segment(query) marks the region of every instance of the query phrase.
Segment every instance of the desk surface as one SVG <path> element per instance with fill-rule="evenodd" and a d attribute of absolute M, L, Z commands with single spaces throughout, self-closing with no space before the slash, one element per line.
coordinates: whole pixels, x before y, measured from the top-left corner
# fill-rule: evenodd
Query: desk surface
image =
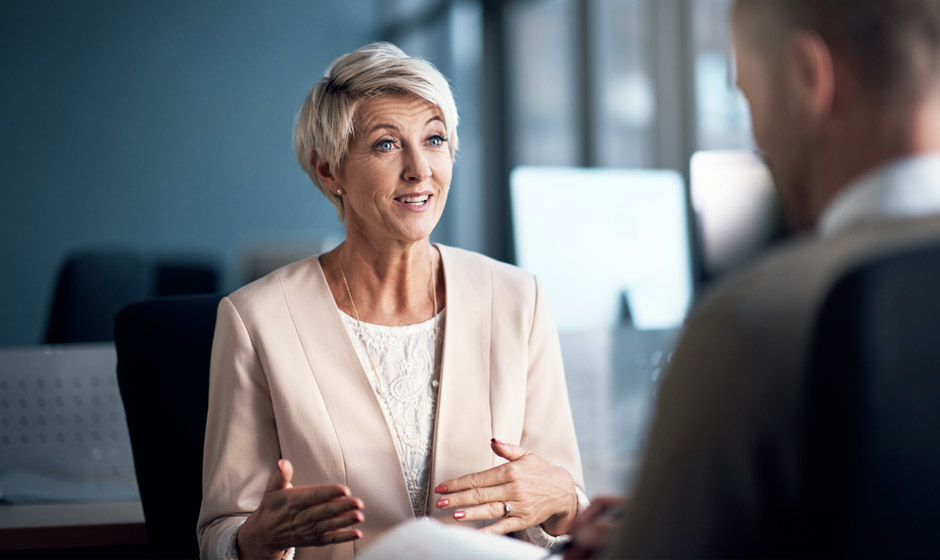
<path fill-rule="evenodd" d="M 144 544 L 148 541 L 141 504 L 139 500 L 132 501 L 0 505 L 0 550 L 20 550 L 42 548 L 62 548 L 92 546 L 110 546 Z"/>

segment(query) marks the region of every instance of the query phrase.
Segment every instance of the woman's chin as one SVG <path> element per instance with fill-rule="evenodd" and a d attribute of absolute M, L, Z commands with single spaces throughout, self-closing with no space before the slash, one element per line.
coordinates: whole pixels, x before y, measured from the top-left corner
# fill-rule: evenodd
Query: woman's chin
<path fill-rule="evenodd" d="M 416 244 L 428 241 L 433 229 L 410 229 L 408 230 L 401 230 L 379 233 L 374 233 L 365 236 L 368 240 L 369 244 L 374 246 L 399 247 L 404 248 Z"/>
<path fill-rule="evenodd" d="M 398 224 L 398 227 L 390 228 L 389 238 L 405 243 L 417 243 L 423 241 L 427 241 L 438 223 L 438 219 L 432 220 L 409 221 L 409 223 L 404 223 Z"/>
<path fill-rule="evenodd" d="M 346 228 L 348 240 L 358 238 L 367 240 L 372 245 L 406 245 L 428 240 L 439 221 L 439 216 L 435 217 L 430 216 L 413 217 L 406 219 L 383 220 L 375 227 L 365 227 L 356 220 L 347 220 Z"/>

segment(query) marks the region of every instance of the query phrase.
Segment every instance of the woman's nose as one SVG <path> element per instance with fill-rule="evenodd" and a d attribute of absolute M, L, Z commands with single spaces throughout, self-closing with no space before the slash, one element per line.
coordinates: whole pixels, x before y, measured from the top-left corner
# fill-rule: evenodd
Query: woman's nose
<path fill-rule="evenodd" d="M 431 177 L 431 171 L 428 159 L 425 156 L 420 150 L 406 150 L 405 163 L 403 173 L 403 177 L 406 181 L 413 182 L 421 182 Z"/>

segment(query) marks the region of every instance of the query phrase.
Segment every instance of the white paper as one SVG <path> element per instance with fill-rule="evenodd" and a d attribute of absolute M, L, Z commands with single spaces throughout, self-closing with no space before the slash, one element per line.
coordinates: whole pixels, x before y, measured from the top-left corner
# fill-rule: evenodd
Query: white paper
<path fill-rule="evenodd" d="M 482 533 L 472 528 L 453 525 L 446 525 L 436 520 L 424 518 L 402 523 L 381 537 L 362 554 L 356 557 L 360 560 L 411 560 L 417 558 L 439 558 L 453 560 L 478 560 L 482 558 L 497 560 L 540 560 L 548 557 L 549 550 L 513 538 Z"/>

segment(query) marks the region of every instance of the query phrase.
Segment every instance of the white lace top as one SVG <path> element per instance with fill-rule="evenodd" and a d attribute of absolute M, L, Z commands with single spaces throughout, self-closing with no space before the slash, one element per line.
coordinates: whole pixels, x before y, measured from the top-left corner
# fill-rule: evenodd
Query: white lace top
<path fill-rule="evenodd" d="M 426 515 L 428 484 L 439 370 L 437 363 L 438 348 L 435 343 L 435 319 L 407 326 L 383 326 L 362 322 L 362 337 L 355 317 L 340 314 L 371 384 L 376 393 L 398 453 L 415 516 Z M 438 342 L 443 340 L 444 310 L 438 316 Z M 379 378 L 375 378 L 368 357 L 370 352 Z"/>

